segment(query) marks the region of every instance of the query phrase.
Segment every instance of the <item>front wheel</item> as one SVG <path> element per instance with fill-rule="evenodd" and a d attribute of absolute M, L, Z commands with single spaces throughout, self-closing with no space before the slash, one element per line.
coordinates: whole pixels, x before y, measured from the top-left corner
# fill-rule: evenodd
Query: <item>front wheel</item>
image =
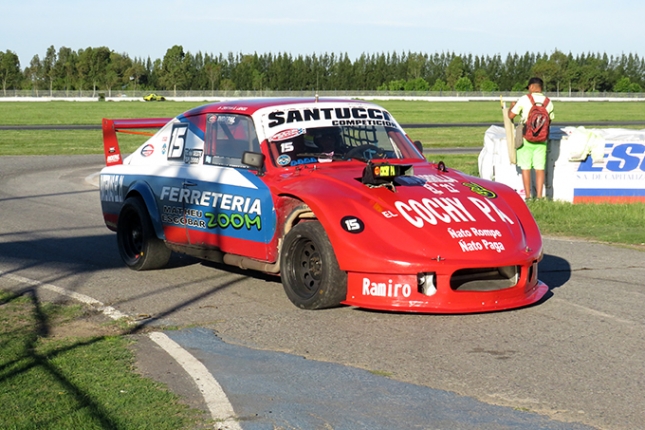
<path fill-rule="evenodd" d="M 123 260 L 128 267 L 136 271 L 158 269 L 167 265 L 171 255 L 171 250 L 165 246 L 164 242 L 156 236 L 146 206 L 140 198 L 131 197 L 126 199 L 119 214 L 117 225 L 117 242 L 119 251 Z"/>
<path fill-rule="evenodd" d="M 281 276 L 284 289 L 289 299 L 297 306 L 303 309 L 321 309 L 339 306 L 346 297 L 347 285 L 347 274 L 340 269 L 331 244 L 321 224 L 317 221 L 307 221 L 296 225 L 286 236 L 283 244 L 281 256 Z"/>

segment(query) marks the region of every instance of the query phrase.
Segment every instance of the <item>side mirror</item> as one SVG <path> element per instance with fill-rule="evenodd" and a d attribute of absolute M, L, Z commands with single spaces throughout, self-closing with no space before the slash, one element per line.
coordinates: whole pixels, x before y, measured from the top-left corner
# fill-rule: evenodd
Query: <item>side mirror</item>
<path fill-rule="evenodd" d="M 263 172 L 265 158 L 264 154 L 260 153 L 252 152 L 248 151 L 244 151 L 242 155 L 242 163 L 251 167 L 258 169 L 260 176 Z"/>
<path fill-rule="evenodd" d="M 417 140 L 413 142 L 414 145 L 421 154 L 423 155 L 423 146 L 421 142 L 422 141 Z"/>

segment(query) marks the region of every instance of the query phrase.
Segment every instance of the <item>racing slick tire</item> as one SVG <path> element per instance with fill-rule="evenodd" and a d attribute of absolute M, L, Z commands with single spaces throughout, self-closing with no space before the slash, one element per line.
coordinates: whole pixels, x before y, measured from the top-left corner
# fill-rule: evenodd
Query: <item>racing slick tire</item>
<path fill-rule="evenodd" d="M 307 221 L 298 224 L 289 231 L 285 237 L 280 258 L 282 283 L 288 298 L 299 308 L 311 310 L 329 308 L 339 306 L 346 297 L 347 285 L 347 274 L 340 269 L 331 244 L 321 224 L 317 221 Z"/>
<path fill-rule="evenodd" d="M 159 269 L 166 266 L 170 258 L 172 252 L 156 235 L 146 207 L 143 201 L 137 197 L 131 197 L 126 199 L 119 214 L 117 225 L 117 242 L 120 255 L 126 265 L 130 268 L 138 271 Z"/>

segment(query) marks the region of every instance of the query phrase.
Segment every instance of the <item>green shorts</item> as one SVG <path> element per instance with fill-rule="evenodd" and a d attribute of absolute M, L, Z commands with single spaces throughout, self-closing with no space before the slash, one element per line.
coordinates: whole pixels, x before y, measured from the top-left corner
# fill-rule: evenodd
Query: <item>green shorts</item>
<path fill-rule="evenodd" d="M 528 170 L 532 169 L 541 170 L 545 169 L 546 164 L 547 142 L 537 143 L 528 142 L 525 138 L 521 147 L 517 149 L 517 165 L 523 170 Z"/>

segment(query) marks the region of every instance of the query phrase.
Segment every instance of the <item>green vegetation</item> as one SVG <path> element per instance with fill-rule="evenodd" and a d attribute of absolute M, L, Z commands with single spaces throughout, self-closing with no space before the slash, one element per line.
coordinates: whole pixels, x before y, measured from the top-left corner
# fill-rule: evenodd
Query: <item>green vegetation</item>
<path fill-rule="evenodd" d="M 17 296 L 0 290 L 0 336 L 2 343 L 0 362 L 0 418 L 2 428 L 11 429 L 45 428 L 50 429 L 183 429 L 206 428 L 209 421 L 201 411 L 192 410 L 180 403 L 179 398 L 160 385 L 142 377 L 134 372 L 134 357 L 128 346 L 131 340 L 114 326 L 91 321 L 98 316 L 81 305 L 61 305 L 37 302 L 27 295 Z"/>
<path fill-rule="evenodd" d="M 502 113 L 499 101 L 444 102 L 409 101 L 397 100 L 385 100 L 375 102 L 388 109 L 400 123 L 428 123 L 432 124 L 453 123 L 465 123 L 502 124 Z M 560 122 L 568 123 L 606 121 L 645 121 L 645 102 L 585 102 L 567 101 L 555 103 L 555 126 Z"/>
<path fill-rule="evenodd" d="M 486 125 L 479 127 L 410 128 L 406 129 L 412 140 L 420 140 L 427 148 L 464 147 L 483 147 L 483 136 L 490 124 L 502 124 L 502 114 L 499 101 L 450 102 L 401 101 L 391 100 L 376 102 L 391 112 L 400 123 L 405 124 L 421 123 L 426 124 L 481 123 Z M 570 124 L 615 121 L 645 121 L 645 102 L 600 103 L 567 101 L 556 103 L 556 118 L 553 125 L 558 126 L 558 122 Z M 643 128 L 643 125 L 632 128 Z"/>
<path fill-rule="evenodd" d="M 574 237 L 610 243 L 633 245 L 638 249 L 645 250 L 645 204 L 575 204 L 542 200 L 528 201 L 529 207 L 543 234 L 557 236 Z"/>
<path fill-rule="evenodd" d="M 605 54 L 566 54 L 557 50 L 549 54 L 543 53 L 508 54 L 504 60 L 501 56 L 460 55 L 453 53 L 386 53 L 364 54 L 352 61 L 346 54 L 299 55 L 295 57 L 287 53 L 253 55 L 238 53 L 220 54 L 186 52 L 180 44 L 168 49 L 162 59 L 129 58 L 128 54 L 115 52 L 106 47 L 90 47 L 76 51 L 66 47 L 48 47 L 44 55 L 35 55 L 30 59 L 20 59 L 11 51 L 0 52 L 0 82 L 5 95 L 8 90 L 28 90 L 35 96 L 62 92 L 66 94 L 91 91 L 93 95 L 118 93 L 124 91 L 140 92 L 165 91 L 166 95 L 185 90 L 218 91 L 365 91 L 448 91 L 471 92 L 523 91 L 530 76 L 539 76 L 544 80 L 547 92 L 564 93 L 612 92 L 641 93 L 645 87 L 645 61 L 637 55 L 623 53 L 616 57 Z"/>
<path fill-rule="evenodd" d="M 107 102 L 103 103 L 64 101 L 55 101 L 51 102 L 0 102 L 0 125 L 93 125 L 100 126 L 103 118 L 108 118 L 173 117 L 182 112 L 203 103 L 173 102 L 157 103 L 135 102 Z"/>
<path fill-rule="evenodd" d="M 162 103 L 128 102 L 107 102 L 103 103 L 62 101 L 46 102 L 0 102 L 0 125 L 55 125 L 59 124 L 82 125 L 100 125 L 103 118 L 173 117 L 186 110 L 207 103 L 206 101 L 198 102 L 169 101 Z M 385 100 L 375 102 L 388 109 L 401 124 L 418 123 L 438 124 L 463 123 L 502 124 L 502 115 L 499 101 L 445 102 Z M 555 125 L 559 122 L 573 123 L 578 122 L 611 121 L 643 121 L 645 117 L 645 102 L 640 101 L 611 103 L 607 102 L 582 102 L 568 101 L 557 103 Z"/>
<path fill-rule="evenodd" d="M 428 148 L 463 147 L 482 147 L 484 133 L 490 124 L 502 124 L 500 102 L 437 102 L 389 100 L 377 103 L 389 110 L 399 122 L 405 124 L 418 123 L 439 124 L 462 123 L 481 123 L 486 125 L 479 127 L 408 128 L 407 132 L 413 140 L 420 140 Z M 15 102 L 0 102 L 0 125 L 100 125 L 103 118 L 173 117 L 179 113 L 206 102 L 173 102 L 155 103 L 133 102 L 117 102 L 95 103 L 58 101 L 43 103 Z M 71 154 L 102 154 L 102 131 L 98 130 L 10 130 L 0 132 L 0 155 Z M 558 121 L 569 123 L 603 121 L 642 121 L 645 117 L 645 102 L 601 103 L 577 102 L 557 103 L 555 126 Z M 132 152 L 143 140 L 141 136 L 124 136 L 119 137 L 124 152 Z"/>

